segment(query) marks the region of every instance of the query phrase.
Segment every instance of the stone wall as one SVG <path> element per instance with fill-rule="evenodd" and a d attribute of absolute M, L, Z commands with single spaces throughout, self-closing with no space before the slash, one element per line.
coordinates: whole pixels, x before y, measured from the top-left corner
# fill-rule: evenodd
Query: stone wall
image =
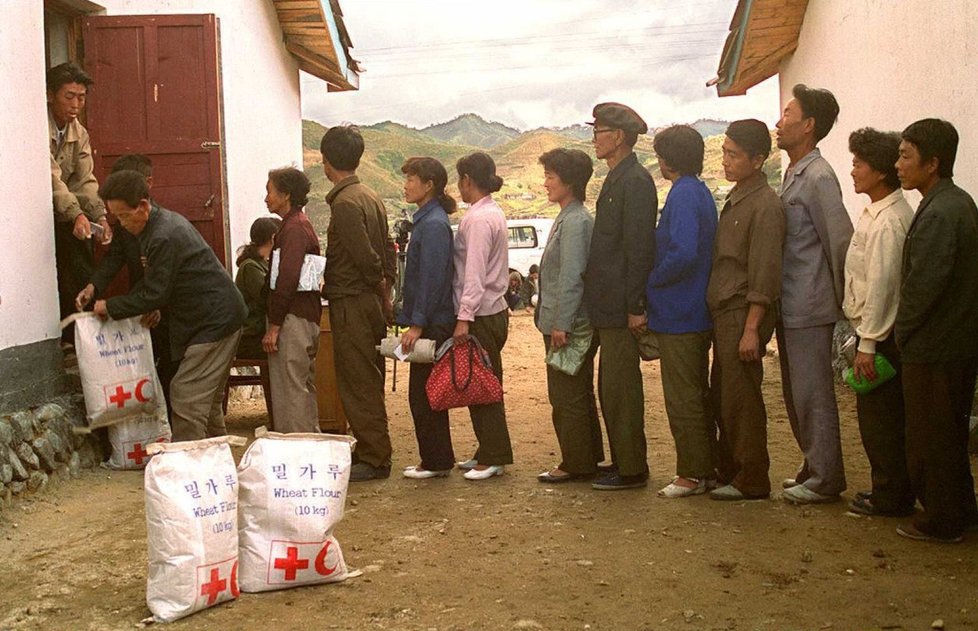
<path fill-rule="evenodd" d="M 81 469 L 95 467 L 101 462 L 101 447 L 90 434 L 75 434 L 75 428 L 84 426 L 84 406 L 80 395 L 71 395 L 56 399 L 39 407 L 0 416 L 0 508 L 8 506 L 15 497 L 40 491 L 54 481 L 61 481 L 78 476 Z"/>

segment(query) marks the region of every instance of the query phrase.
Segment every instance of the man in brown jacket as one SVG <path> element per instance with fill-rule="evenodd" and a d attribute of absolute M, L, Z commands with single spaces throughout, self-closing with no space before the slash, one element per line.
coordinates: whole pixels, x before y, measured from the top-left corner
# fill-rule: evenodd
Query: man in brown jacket
<path fill-rule="evenodd" d="M 105 215 L 105 207 L 98 194 L 98 183 L 94 176 L 94 165 L 88 132 L 77 119 L 85 105 L 88 87 L 93 83 L 89 75 L 73 63 L 64 63 L 50 69 L 46 75 L 53 205 L 55 221 L 56 260 L 61 313 L 62 318 L 74 311 L 74 299 L 87 283 L 94 270 L 93 235 L 105 243 L 110 242 L 112 232 Z"/>
<path fill-rule="evenodd" d="M 325 198 L 332 209 L 327 234 L 325 284 L 323 291 L 329 302 L 338 390 L 342 405 L 357 443 L 351 481 L 389 478 L 392 451 L 384 398 L 384 362 L 375 348 L 386 333 L 386 319 L 391 319 L 390 290 L 393 284 L 396 261 L 383 203 L 373 191 L 361 183 L 356 173 L 364 148 L 363 138 L 355 126 L 339 126 L 329 129 L 323 137 L 320 146 L 326 176 L 334 186 Z"/>
<path fill-rule="evenodd" d="M 714 357 L 711 388 L 719 427 L 719 478 L 726 485 L 711 491 L 710 498 L 718 500 L 762 499 L 770 495 L 769 462 L 766 441 L 766 411 L 761 391 L 763 355 L 775 327 L 777 301 L 780 293 L 782 253 L 785 230 L 785 218 L 781 200 L 768 183 L 762 167 L 771 150 L 770 134 L 766 124 L 756 120 L 742 120 L 729 124 L 723 146 L 723 165 L 726 179 L 736 183 L 720 214 L 714 247 L 713 266 L 707 290 L 707 301 L 714 323 Z"/>

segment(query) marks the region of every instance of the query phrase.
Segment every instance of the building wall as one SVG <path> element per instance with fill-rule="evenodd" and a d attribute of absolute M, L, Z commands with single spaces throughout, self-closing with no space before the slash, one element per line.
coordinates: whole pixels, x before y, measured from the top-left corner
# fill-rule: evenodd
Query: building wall
<path fill-rule="evenodd" d="M 852 192 L 851 159 L 847 144 L 850 131 L 866 126 L 899 132 L 913 121 L 927 117 L 943 118 L 953 123 L 959 132 L 960 142 L 955 168 L 956 183 L 978 198 L 978 59 L 978 45 L 974 26 L 978 21 L 978 4 L 970 0 L 905 0 L 897 3 L 886 0 L 821 0 L 809 2 L 796 53 L 783 62 L 780 69 L 782 104 L 791 98 L 791 87 L 797 83 L 826 88 L 836 94 L 841 110 L 837 125 L 820 145 L 823 154 L 837 171 L 850 215 L 856 218 L 869 199 Z M 920 196 L 913 193 L 907 196 L 915 206 Z"/>
<path fill-rule="evenodd" d="M 215 14 L 220 20 L 220 44 L 225 142 L 224 151 L 228 189 L 227 202 L 230 229 L 231 263 L 237 247 L 247 242 L 251 223 L 255 218 L 268 214 L 263 202 L 268 169 L 295 164 L 300 168 L 302 164 L 300 95 L 298 65 L 284 47 L 281 30 L 271 0 L 99 0 L 109 15 L 176 14 Z"/>
<path fill-rule="evenodd" d="M 3 18 L 0 22 L 0 84 L 9 86 L 9 94 L 4 100 L 3 122 L 0 126 L 0 171 L 9 176 L 3 188 L 3 207 L 0 211 L 0 231 L 4 244 L 0 249 L 0 350 L 58 337 L 59 306 L 57 298 L 49 158 L 47 144 L 46 96 L 44 78 L 43 3 L 23 0 L 3 5 Z"/>

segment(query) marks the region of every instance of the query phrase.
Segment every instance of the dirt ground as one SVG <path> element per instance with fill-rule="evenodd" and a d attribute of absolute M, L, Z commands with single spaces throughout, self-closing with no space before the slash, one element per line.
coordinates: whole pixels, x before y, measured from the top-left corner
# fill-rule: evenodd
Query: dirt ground
<path fill-rule="evenodd" d="M 546 396 L 542 341 L 528 317 L 516 317 L 504 353 L 507 411 L 517 461 L 504 475 L 485 482 L 468 482 L 456 471 L 449 478 L 414 482 L 398 475 L 401 468 L 418 460 L 406 398 L 407 370 L 398 370 L 397 391 L 387 396 L 394 450 L 394 474 L 389 480 L 351 485 L 347 515 L 336 531 L 348 563 L 364 574 L 345 583 L 261 594 L 242 594 L 238 601 L 213 608 L 173 624 L 173 629 L 394 629 L 434 631 L 498 629 L 603 630 L 699 629 L 774 630 L 927 629 L 940 618 L 948 629 L 978 629 L 978 534 L 957 545 L 921 544 L 897 537 L 893 519 L 857 517 L 846 512 L 845 502 L 808 509 L 785 504 L 776 492 L 770 501 L 720 503 L 703 496 L 680 500 L 657 499 L 655 491 L 670 481 L 676 458 L 664 411 L 657 363 L 644 363 L 647 431 L 652 475 L 648 489 L 613 493 L 593 491 L 585 482 L 546 487 L 533 477 L 559 461 Z M 145 604 L 146 548 L 141 473 L 93 471 L 40 497 L 20 502 L 0 517 L 0 629 L 132 629 L 149 614 Z M 770 413 L 769 441 L 775 487 L 792 474 L 800 458 L 781 404 L 777 359 L 766 359 L 765 391 Z M 869 472 L 856 427 L 853 395 L 838 388 L 850 491 L 867 488 Z M 264 404 L 258 399 L 233 404 L 228 426 L 243 436 L 264 422 Z M 474 437 L 465 410 L 451 414 L 456 456 L 466 459 L 474 450 Z"/>

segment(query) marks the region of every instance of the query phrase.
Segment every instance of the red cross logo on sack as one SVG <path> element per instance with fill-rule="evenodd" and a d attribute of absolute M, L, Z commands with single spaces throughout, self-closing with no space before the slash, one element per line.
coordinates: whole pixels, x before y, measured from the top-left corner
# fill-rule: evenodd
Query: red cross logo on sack
<path fill-rule="evenodd" d="M 272 541 L 270 548 L 268 584 L 317 582 L 332 575 L 339 569 L 341 560 L 335 540 L 331 537 L 325 541 L 309 542 Z"/>
<path fill-rule="evenodd" d="M 154 391 L 150 377 L 141 377 L 137 379 L 104 387 L 107 409 L 121 409 L 149 402 L 154 399 Z"/>
<path fill-rule="evenodd" d="M 135 442 L 127 445 L 127 448 L 131 448 L 131 451 L 126 451 L 126 458 L 138 466 L 142 466 L 149 457 L 149 453 L 144 448 L 142 442 Z M 164 443 L 168 441 L 166 437 L 161 437 L 150 442 Z"/>
<path fill-rule="evenodd" d="M 232 558 L 216 563 L 197 567 L 198 600 L 196 604 L 200 607 L 208 607 L 224 601 L 239 597 L 239 591 L 237 581 L 237 570 L 238 564 L 237 559 Z"/>

